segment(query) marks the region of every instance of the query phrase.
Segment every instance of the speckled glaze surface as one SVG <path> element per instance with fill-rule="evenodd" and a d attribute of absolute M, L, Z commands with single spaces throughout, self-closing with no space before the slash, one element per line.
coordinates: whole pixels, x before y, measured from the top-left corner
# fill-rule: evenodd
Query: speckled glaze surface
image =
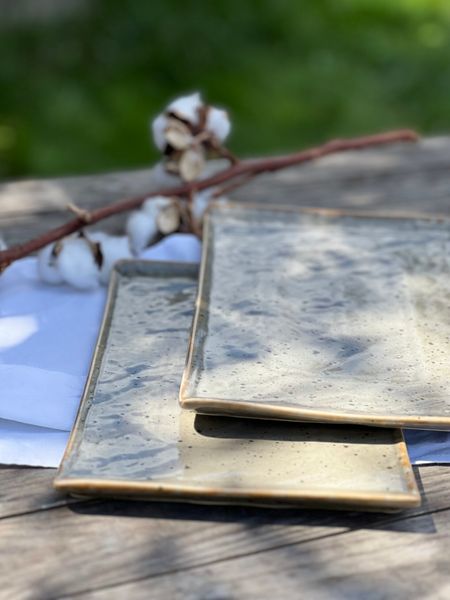
<path fill-rule="evenodd" d="M 380 218 L 342 215 L 324 211 L 287 210 L 239 205 L 218 206 L 208 214 L 204 237 L 204 252 L 195 324 L 180 396 L 182 406 L 205 413 L 326 422 L 342 422 L 368 425 L 450 429 L 450 373 L 448 366 L 450 345 L 450 221 L 423 219 Z"/>
<path fill-rule="evenodd" d="M 180 408 L 177 396 L 185 358 L 197 287 L 197 270 L 195 266 L 137 261 L 125 261 L 117 265 L 113 278 L 101 333 L 76 424 L 55 484 L 56 488 L 83 495 L 105 495 L 215 503 L 232 503 L 280 506 L 288 504 L 387 510 L 420 504 L 420 499 L 401 434 L 398 430 L 312 425 L 196 415 Z"/>

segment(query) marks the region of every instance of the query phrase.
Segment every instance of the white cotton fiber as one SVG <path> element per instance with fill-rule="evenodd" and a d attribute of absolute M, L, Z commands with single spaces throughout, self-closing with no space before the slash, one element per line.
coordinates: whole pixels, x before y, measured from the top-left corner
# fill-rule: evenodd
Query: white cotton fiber
<path fill-rule="evenodd" d="M 166 208 L 171 205 L 172 201 L 169 197 L 160 195 L 148 198 L 143 204 L 141 210 L 147 214 L 151 216 L 156 217 L 160 211 Z"/>
<path fill-rule="evenodd" d="M 56 261 L 57 267 L 64 281 L 74 287 L 81 289 L 90 289 L 99 286 L 99 268 L 95 260 L 92 249 L 87 239 L 81 237 L 65 238 L 61 251 L 57 257 Z"/>
<path fill-rule="evenodd" d="M 125 236 L 110 236 L 106 235 L 103 239 L 99 240 L 101 252 L 103 257 L 103 261 L 100 270 L 100 282 L 105 285 L 108 284 L 111 272 L 115 262 L 121 259 L 133 258 L 131 252 L 129 245 L 129 239 Z"/>
<path fill-rule="evenodd" d="M 37 265 L 38 267 L 38 273 L 41 280 L 50 284 L 59 284 L 63 282 L 63 278 L 58 269 L 56 257 L 52 255 L 54 244 L 47 245 L 39 252 Z"/>
<path fill-rule="evenodd" d="M 203 105 L 200 93 L 197 92 L 190 95 L 177 98 L 169 104 L 167 111 L 173 113 L 178 117 L 194 125 L 198 124 L 199 116 L 199 110 Z"/>
<path fill-rule="evenodd" d="M 206 125 L 206 129 L 212 133 L 221 143 L 225 140 L 229 133 L 231 129 L 231 124 L 227 111 L 213 107 L 210 107 L 207 116 Z"/>
<path fill-rule="evenodd" d="M 107 239 L 111 236 L 105 232 L 101 231 L 91 231 L 89 230 L 85 232 L 86 237 L 90 240 L 94 242 L 101 242 L 106 239 Z"/>
<path fill-rule="evenodd" d="M 142 250 L 148 246 L 158 233 L 157 225 L 155 216 L 143 210 L 131 212 L 126 225 L 126 232 L 128 236 L 131 250 L 134 254 L 139 254 Z"/>

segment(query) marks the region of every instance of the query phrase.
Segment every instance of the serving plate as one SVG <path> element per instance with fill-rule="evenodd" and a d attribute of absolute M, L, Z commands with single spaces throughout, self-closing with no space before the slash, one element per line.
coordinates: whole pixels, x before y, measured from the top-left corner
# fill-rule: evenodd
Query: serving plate
<path fill-rule="evenodd" d="M 56 488 L 78 495 L 121 496 L 142 499 L 159 499 L 209 503 L 233 503 L 269 506 L 303 505 L 387 511 L 420 504 L 420 498 L 401 434 L 398 430 L 314 425 L 204 416 L 180 409 L 177 397 L 192 318 L 197 285 L 197 269 L 194 265 L 124 261 L 115 266 L 100 335 L 74 429 L 55 483 Z"/>
<path fill-rule="evenodd" d="M 450 429 L 450 372 L 447 365 L 450 352 L 450 222 L 436 219 L 381 218 L 324 211 L 230 204 L 215 206 L 206 219 L 200 286 L 192 338 L 180 393 L 181 406 L 202 413 L 332 423 L 348 423 L 388 427 Z"/>

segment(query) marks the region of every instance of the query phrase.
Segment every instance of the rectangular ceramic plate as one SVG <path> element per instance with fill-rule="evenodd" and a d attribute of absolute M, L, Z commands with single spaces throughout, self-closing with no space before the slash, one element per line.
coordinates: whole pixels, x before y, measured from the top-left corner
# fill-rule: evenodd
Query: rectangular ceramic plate
<path fill-rule="evenodd" d="M 450 429 L 450 371 L 447 364 L 450 351 L 450 221 L 426 219 L 384 218 L 342 215 L 331 211 L 284 209 L 238 205 L 218 205 L 207 218 L 204 236 L 204 250 L 196 317 L 180 397 L 182 406 L 202 413 L 293 420 L 439 429 Z"/>
<path fill-rule="evenodd" d="M 232 503 L 280 506 L 288 504 L 389 510 L 419 504 L 420 499 L 400 431 L 394 430 L 343 427 L 305 426 L 295 423 L 201 416 L 181 409 L 177 397 L 193 313 L 197 284 L 197 270 L 195 266 L 137 261 L 119 263 L 113 276 L 103 324 L 77 421 L 55 484 L 57 488 L 81 495 L 118 496 L 214 503 Z"/>

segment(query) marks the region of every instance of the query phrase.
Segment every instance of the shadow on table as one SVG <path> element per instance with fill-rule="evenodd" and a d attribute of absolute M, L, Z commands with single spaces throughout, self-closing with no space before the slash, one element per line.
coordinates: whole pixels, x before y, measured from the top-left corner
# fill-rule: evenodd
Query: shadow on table
<path fill-rule="evenodd" d="M 292 527 L 314 527 L 347 528 L 351 530 L 366 529 L 431 534 L 436 532 L 432 514 L 428 514 L 428 505 L 418 469 L 414 468 L 416 478 L 422 497 L 422 504 L 419 508 L 389 513 L 349 511 L 321 510 L 306 508 L 283 508 L 277 509 L 229 505 L 223 506 L 194 504 L 178 502 L 143 501 L 118 499 L 98 499 L 77 503 L 68 507 L 73 512 L 83 514 L 166 520 L 226 523 L 238 523 L 250 529 L 261 526 L 270 525 Z"/>

